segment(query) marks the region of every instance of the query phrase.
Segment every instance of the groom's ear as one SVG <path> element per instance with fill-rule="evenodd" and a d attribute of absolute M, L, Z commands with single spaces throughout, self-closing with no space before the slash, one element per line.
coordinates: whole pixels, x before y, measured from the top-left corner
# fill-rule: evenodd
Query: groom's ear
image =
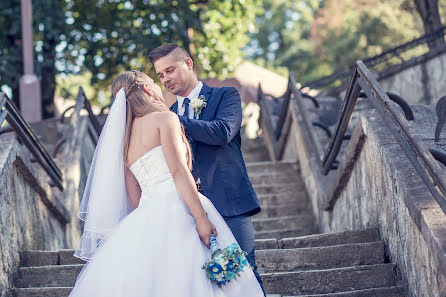
<path fill-rule="evenodd" d="M 193 68 L 193 60 L 189 57 L 188 56 L 185 60 L 185 63 L 188 69 L 188 70 L 192 70 Z"/>

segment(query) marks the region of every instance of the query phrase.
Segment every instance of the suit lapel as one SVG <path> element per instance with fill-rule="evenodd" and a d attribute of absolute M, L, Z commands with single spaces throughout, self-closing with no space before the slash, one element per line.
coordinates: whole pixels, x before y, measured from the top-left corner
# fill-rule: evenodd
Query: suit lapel
<path fill-rule="evenodd" d="M 176 101 L 170 108 L 171 111 L 177 114 L 178 114 L 178 101 Z"/>
<path fill-rule="evenodd" d="M 212 89 L 211 87 L 204 83 L 203 82 L 203 86 L 200 92 L 199 96 L 203 95 L 207 100 L 207 106 L 204 108 L 203 108 L 199 117 L 199 119 L 204 119 L 206 114 L 207 114 L 207 110 L 210 110 L 209 105 L 213 103 L 210 97 L 211 97 Z"/>

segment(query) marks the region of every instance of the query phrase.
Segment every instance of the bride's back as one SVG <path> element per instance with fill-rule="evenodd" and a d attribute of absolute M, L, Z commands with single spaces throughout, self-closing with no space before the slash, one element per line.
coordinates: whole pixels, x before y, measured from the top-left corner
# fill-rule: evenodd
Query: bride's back
<path fill-rule="evenodd" d="M 134 118 L 132 125 L 127 158 L 126 162 L 129 167 L 132 164 L 142 156 L 149 151 L 154 148 L 161 145 L 161 142 L 159 130 L 159 120 L 164 112 L 152 112 L 142 117 Z"/>

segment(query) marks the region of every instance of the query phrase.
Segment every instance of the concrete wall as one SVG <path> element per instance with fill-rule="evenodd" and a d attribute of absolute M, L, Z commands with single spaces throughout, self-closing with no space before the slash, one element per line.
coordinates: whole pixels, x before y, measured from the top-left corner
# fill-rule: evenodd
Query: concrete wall
<path fill-rule="evenodd" d="M 384 90 L 394 92 L 400 95 L 411 104 L 435 104 L 441 97 L 446 95 L 446 52 L 445 52 L 423 63 L 418 64 L 389 77 L 378 80 Z"/>
<path fill-rule="evenodd" d="M 288 160 L 293 154 L 300 165 L 302 176 L 311 199 L 314 213 L 318 220 L 320 232 L 332 232 L 348 230 L 359 230 L 371 226 L 378 226 L 383 240 L 386 244 L 390 260 L 396 263 L 403 277 L 408 283 L 411 296 L 416 297 L 446 296 L 446 217 L 397 143 L 388 129 L 383 125 L 379 115 L 373 110 L 360 115 L 353 132 L 352 138 L 341 155 L 339 170 L 331 171 L 328 176 L 322 176 L 319 170 L 319 157 L 308 145 L 308 133 L 302 129 L 301 119 L 295 103 L 290 107 L 294 109 L 292 131 L 287 143 L 286 154 Z M 326 210 L 331 200 L 333 206 L 331 210 Z M 321 142 L 317 135 L 313 135 L 317 142 Z"/>

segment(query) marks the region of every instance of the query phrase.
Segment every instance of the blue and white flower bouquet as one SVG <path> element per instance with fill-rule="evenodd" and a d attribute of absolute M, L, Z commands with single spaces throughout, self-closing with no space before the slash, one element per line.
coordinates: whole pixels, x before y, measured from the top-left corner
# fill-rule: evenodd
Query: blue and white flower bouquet
<path fill-rule="evenodd" d="M 211 259 L 202 266 L 202 267 L 206 272 L 208 278 L 219 286 L 225 285 L 233 279 L 240 275 L 240 273 L 248 263 L 245 252 L 241 250 L 237 243 L 233 243 L 224 249 L 220 249 L 217 241 L 214 235 L 211 233 L 210 240 L 210 246 L 212 253 Z"/>

